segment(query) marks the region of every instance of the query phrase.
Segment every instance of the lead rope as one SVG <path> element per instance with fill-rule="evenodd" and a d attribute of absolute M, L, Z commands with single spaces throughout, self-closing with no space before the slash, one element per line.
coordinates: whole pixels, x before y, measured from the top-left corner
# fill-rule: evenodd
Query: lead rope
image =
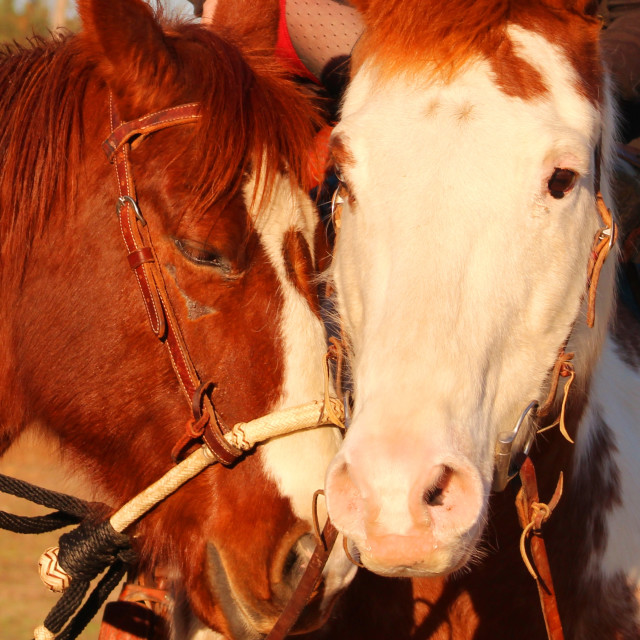
<path fill-rule="evenodd" d="M 44 516 L 24 517 L 0 511 L 0 528 L 19 533 L 42 533 L 81 523 L 78 528 L 61 536 L 60 540 L 63 562 L 74 579 L 73 587 L 67 591 L 51 610 L 42 626 L 34 631 L 35 640 L 43 640 L 55 637 L 70 640 L 78 636 L 122 577 L 128 564 L 135 560 L 135 554 L 131 550 L 128 537 L 114 532 L 101 521 L 110 508 L 103 504 L 87 502 L 71 496 L 38 487 L 26 482 L 0 474 L 0 491 L 16 496 L 55 510 Z M 63 626 L 80 606 L 92 580 L 108 567 L 110 568 L 64 630 Z M 55 575 L 60 585 L 69 586 L 69 574 Z M 45 552 L 40 565 L 47 565 L 53 558 Z"/>
<path fill-rule="evenodd" d="M 205 444 L 198 449 L 113 514 L 109 520 L 96 526 L 95 522 L 87 521 L 77 529 L 61 537 L 60 546 L 47 549 L 40 560 L 40 575 L 46 586 L 55 592 L 64 592 L 63 596 L 42 625 L 34 631 L 35 640 L 70 640 L 78 635 L 57 635 L 65 622 L 80 604 L 88 586 L 78 580 L 78 576 L 86 577 L 84 567 L 94 565 L 94 558 L 106 556 L 102 564 L 98 563 L 92 570 L 90 580 L 94 578 L 112 562 L 117 560 L 133 562 L 134 556 L 123 557 L 105 554 L 104 540 L 115 540 L 117 550 L 129 548 L 129 539 L 123 531 L 156 505 L 210 465 L 218 463 L 218 459 Z M 223 436 L 229 444 L 247 452 L 260 442 L 304 429 L 335 425 L 329 416 L 335 416 L 340 422 L 345 413 L 342 404 L 337 398 L 329 397 L 328 404 L 318 401 L 279 411 L 246 423 L 239 423 Z M 120 566 L 122 572 L 109 591 L 116 587 L 127 566 Z M 58 621 L 60 609 L 67 615 L 62 621 Z M 328 548 L 331 538 L 329 534 L 324 537 Z M 73 555 L 75 559 L 71 565 L 69 557 Z M 114 582 L 109 580 L 104 588 Z M 86 539 L 96 542 L 87 544 Z"/>

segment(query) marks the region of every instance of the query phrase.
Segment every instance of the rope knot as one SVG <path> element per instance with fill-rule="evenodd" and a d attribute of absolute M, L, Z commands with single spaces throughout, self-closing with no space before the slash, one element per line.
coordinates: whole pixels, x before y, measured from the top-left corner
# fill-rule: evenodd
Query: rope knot
<path fill-rule="evenodd" d="M 533 530 L 535 533 L 545 521 L 548 520 L 551 514 L 551 509 L 546 503 L 536 502 L 531 503 L 532 519 L 531 523 L 535 526 Z"/>
<path fill-rule="evenodd" d="M 73 530 L 62 535 L 59 541 L 60 549 L 58 557 L 61 568 L 65 571 L 74 579 L 85 581 L 91 581 L 117 560 L 121 560 L 124 564 L 130 564 L 135 561 L 136 556 L 131 548 L 129 537 L 125 534 L 116 532 L 108 520 L 97 523 L 87 520 Z"/>
<path fill-rule="evenodd" d="M 553 511 L 557 505 L 562 495 L 563 489 L 563 474 L 561 473 L 559 477 L 557 485 L 549 503 L 540 502 L 534 499 L 529 502 L 528 513 L 525 505 L 518 503 L 519 515 L 523 526 L 528 516 L 528 523 L 524 526 L 520 539 L 520 550 L 523 561 L 527 569 L 534 579 L 539 580 L 539 574 L 534 567 L 528 556 L 527 549 L 527 542 L 530 535 L 542 537 L 542 526 L 550 517 Z M 532 492 L 537 498 L 537 483 L 527 487 L 527 492 Z M 524 490 L 526 476 L 521 475 Z M 522 496 L 522 501 L 524 504 L 524 496 Z M 518 497 L 521 498 L 522 490 Z M 533 468 L 532 464 L 528 465 Z"/>

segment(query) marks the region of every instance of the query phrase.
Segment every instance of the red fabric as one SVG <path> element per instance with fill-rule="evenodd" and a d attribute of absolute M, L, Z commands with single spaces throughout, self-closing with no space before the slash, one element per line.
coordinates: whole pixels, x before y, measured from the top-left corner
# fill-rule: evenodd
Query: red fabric
<path fill-rule="evenodd" d="M 280 8 L 279 14 L 278 37 L 275 50 L 276 55 L 285 65 L 289 67 L 294 74 L 301 77 L 312 81 L 317 84 L 321 84 L 319 80 L 315 75 L 310 72 L 301 60 L 295 50 L 289 34 L 286 19 L 286 0 L 279 0 Z"/>

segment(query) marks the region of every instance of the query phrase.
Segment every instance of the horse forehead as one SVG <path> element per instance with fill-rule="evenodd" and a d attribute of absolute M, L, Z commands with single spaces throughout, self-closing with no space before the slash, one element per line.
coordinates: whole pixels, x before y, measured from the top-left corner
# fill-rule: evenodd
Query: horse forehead
<path fill-rule="evenodd" d="M 427 63 L 419 77 L 415 72 L 386 77 L 376 62 L 363 64 L 351 83 L 336 132 L 343 135 L 349 149 L 357 159 L 389 152 L 400 158 L 417 155 L 425 161 L 433 162 L 436 156 L 439 169 L 456 153 L 461 157 L 455 161 L 469 162 L 474 160 L 474 153 L 485 153 L 489 160 L 500 146 L 504 155 L 513 155 L 523 147 L 533 150 L 546 140 L 568 138 L 564 146 L 572 145 L 584 154 L 593 142 L 590 138 L 598 121 L 598 110 L 580 91 L 580 80 L 565 50 L 538 34 L 513 25 L 506 30 L 515 56 L 534 71 L 546 90 L 531 94 L 525 86 L 519 95 L 510 88 L 506 91 L 493 59 L 487 58 L 475 60 L 449 82 L 444 82 Z M 433 153 L 442 146 L 447 154 Z"/>

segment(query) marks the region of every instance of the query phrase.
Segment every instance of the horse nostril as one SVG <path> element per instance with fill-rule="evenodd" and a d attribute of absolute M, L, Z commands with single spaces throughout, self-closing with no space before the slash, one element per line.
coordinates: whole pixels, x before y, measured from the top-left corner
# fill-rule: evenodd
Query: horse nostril
<path fill-rule="evenodd" d="M 286 555 L 282 568 L 282 581 L 292 587 L 296 586 L 302 577 L 309 563 L 311 557 L 315 548 L 315 539 L 312 534 L 308 533 L 300 537 L 291 548 Z"/>
<path fill-rule="evenodd" d="M 423 500 L 429 507 L 441 506 L 445 504 L 446 490 L 450 482 L 452 476 L 454 472 L 450 467 L 443 465 L 441 474 L 435 483 L 423 492 Z"/>
<path fill-rule="evenodd" d="M 287 555 L 283 567 L 283 576 L 287 576 L 294 570 L 296 563 L 298 559 L 298 553 L 292 548 Z"/>

